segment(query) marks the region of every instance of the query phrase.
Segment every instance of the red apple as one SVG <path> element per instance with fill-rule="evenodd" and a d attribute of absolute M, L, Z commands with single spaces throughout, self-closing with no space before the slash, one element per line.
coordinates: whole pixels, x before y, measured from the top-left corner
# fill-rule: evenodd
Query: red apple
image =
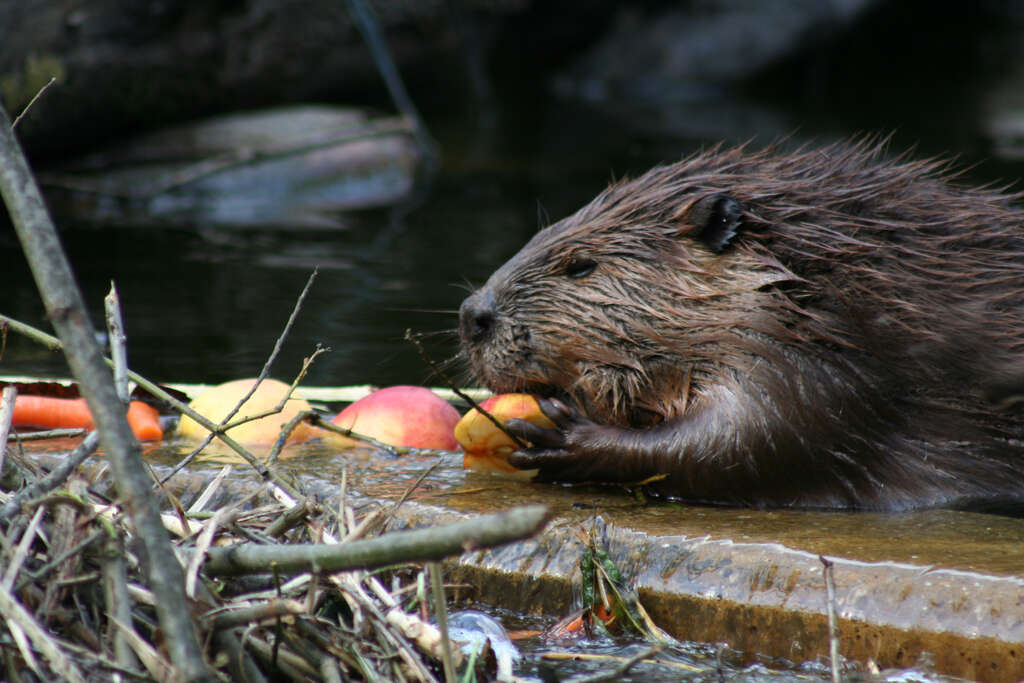
<path fill-rule="evenodd" d="M 452 405 L 425 387 L 400 385 L 380 389 L 346 407 L 332 420 L 334 424 L 394 446 L 444 450 L 456 450 L 458 445 L 453 435 L 454 426 L 459 420 L 459 413 Z M 349 447 L 362 443 L 339 435 L 333 435 L 328 438 L 331 443 L 339 447 Z"/>

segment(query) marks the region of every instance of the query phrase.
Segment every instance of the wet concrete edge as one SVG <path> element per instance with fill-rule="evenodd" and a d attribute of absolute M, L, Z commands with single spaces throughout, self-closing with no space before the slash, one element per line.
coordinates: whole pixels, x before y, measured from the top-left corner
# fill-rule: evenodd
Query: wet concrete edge
<path fill-rule="evenodd" d="M 581 545 L 572 529 L 597 527 L 605 536 L 610 556 L 637 589 L 644 606 L 659 626 L 679 639 L 713 643 L 722 642 L 747 654 L 783 658 L 796 662 L 828 658 L 826 601 L 822 565 L 817 555 L 775 543 L 741 543 L 701 536 L 655 535 L 606 524 L 599 515 L 564 515 L 553 520 L 539 536 L 491 550 L 470 552 L 445 563 L 448 582 L 471 585 L 473 598 L 497 607 L 558 618 L 571 611 Z M 867 562 L 828 556 L 835 566 L 841 654 L 848 659 L 864 662 L 871 658 L 882 668 L 914 666 L 923 652 L 929 654 L 937 672 L 982 681 L 1024 681 L 1024 578 L 888 562 Z M 460 521 L 473 515 L 408 499 L 395 512 L 391 529 L 423 527 Z M 167 487 L 187 505 L 210 481 L 214 473 L 182 472 Z M 212 505 L 231 501 L 252 490 L 257 478 L 251 475 L 222 485 Z M 337 487 L 322 482 L 306 491 L 328 505 L 336 504 Z M 393 508 L 394 501 L 355 494 L 360 506 Z"/>
<path fill-rule="evenodd" d="M 631 529 L 607 527 L 598 516 L 583 525 L 604 527 L 610 555 L 637 588 L 643 604 L 657 624 L 677 638 L 705 642 L 726 642 L 734 649 L 798 662 L 828 657 L 828 633 L 823 568 L 818 556 L 776 544 L 746 543 L 679 536 L 651 536 Z M 929 653 L 937 671 L 976 680 L 1020 680 L 1024 675 L 1024 579 L 885 562 L 874 564 L 830 556 L 835 568 L 841 651 L 845 657 L 862 662 L 871 659 L 882 668 L 914 666 L 922 653 Z M 472 552 L 448 563 L 450 581 L 475 585 L 478 600 L 526 613 L 562 616 L 571 608 L 573 581 L 581 547 L 569 528 L 580 520 L 555 519 L 537 538 L 488 551 Z M 409 527 L 463 520 L 467 516 L 440 507 L 409 501 L 396 514 Z"/>

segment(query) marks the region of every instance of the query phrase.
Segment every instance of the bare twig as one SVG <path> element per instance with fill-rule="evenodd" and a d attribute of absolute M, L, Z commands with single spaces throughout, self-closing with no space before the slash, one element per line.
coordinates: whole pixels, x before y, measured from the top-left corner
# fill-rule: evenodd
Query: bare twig
<path fill-rule="evenodd" d="M 841 683 L 839 641 L 839 631 L 836 607 L 835 587 L 833 573 L 834 563 L 822 556 L 818 556 L 824 568 L 824 577 L 826 589 L 829 631 L 829 645 L 832 681 L 836 683 Z"/>
<path fill-rule="evenodd" d="M 114 617 L 108 623 L 108 635 L 113 641 L 115 658 L 118 664 L 124 667 L 134 669 L 141 665 L 122 629 L 116 626 L 116 622 L 130 624 L 132 620 L 132 602 L 127 589 L 127 580 L 126 565 L 120 538 L 108 537 L 104 547 L 101 563 L 105 603 L 108 613 Z"/>
<path fill-rule="evenodd" d="M 170 656 L 181 675 L 188 679 L 209 680 L 210 676 L 182 594 L 184 576 L 162 529 L 156 498 L 151 495 L 148 474 L 142 465 L 140 448 L 132 433 L 99 348 L 83 301 L 38 187 L 12 131 L 6 112 L 0 105 L 0 191 L 45 305 L 48 316 L 63 343 L 65 355 L 89 408 L 116 478 L 119 491 L 145 551 L 147 573 L 152 587 L 160 596 L 156 607 Z"/>
<path fill-rule="evenodd" d="M 440 464 L 440 460 L 435 460 L 418 476 L 416 480 L 405 489 L 402 494 L 392 505 L 388 512 L 389 516 L 394 517 L 398 510 L 404 503 L 420 485 Z"/>
<path fill-rule="evenodd" d="M 308 418 L 317 414 L 312 411 L 300 411 L 289 420 L 281 429 L 278 436 L 265 459 L 268 466 L 272 466 L 276 464 L 280 454 L 294 430 L 304 421 L 309 421 Z"/>
<path fill-rule="evenodd" d="M 17 388 L 11 385 L 7 385 L 3 390 L 2 395 L 0 395 L 0 471 L 3 470 L 7 442 L 13 416 L 14 406 L 17 395 Z"/>
<path fill-rule="evenodd" d="M 329 353 L 332 349 L 317 344 L 313 354 L 303 360 L 302 367 L 277 405 L 262 412 L 247 415 L 225 426 L 225 429 L 230 429 L 238 425 L 282 412 L 289 400 L 291 400 L 298 386 L 302 382 L 316 358 L 324 353 Z M 304 291 L 302 297 L 306 296 Z"/>
<path fill-rule="evenodd" d="M 44 85 L 40 89 L 32 98 L 17 116 L 11 125 L 12 130 L 16 128 L 19 123 L 37 101 L 56 80 L 56 76 L 54 76 Z"/>
<path fill-rule="evenodd" d="M 51 439 L 74 438 L 84 436 L 90 431 L 82 428 L 63 428 L 36 432 L 18 433 L 13 438 L 18 442 L 39 441 Z"/>
<path fill-rule="evenodd" d="M 8 559 L 8 563 L 0 583 L 0 588 L 6 591 L 10 590 L 28 554 L 29 549 L 35 539 L 43 515 L 46 511 L 44 507 L 40 506 L 36 510 L 32 518 L 12 556 Z"/>
<path fill-rule="evenodd" d="M 25 336 L 46 348 L 47 350 L 55 352 L 63 352 L 63 346 L 60 340 L 56 337 L 17 320 L 0 314 L 0 320 L 5 330 L 9 330 Z"/>
<path fill-rule="evenodd" d="M 386 609 L 386 614 L 381 614 L 372 600 L 364 591 L 358 578 L 353 573 L 345 573 L 331 577 L 344 592 L 347 599 L 371 615 L 375 623 L 384 624 L 396 630 L 393 634 L 391 630 L 379 626 L 379 632 L 383 639 L 396 647 L 403 662 L 410 666 L 419 681 L 435 681 L 434 677 L 426 670 L 403 639 L 407 639 L 415 644 L 418 649 L 436 659 L 440 658 L 439 644 L 440 634 L 434 626 L 416 616 L 404 612 L 398 603 L 372 575 L 364 576 L 363 580 Z M 457 657 L 461 655 L 461 651 L 454 651 L 453 656 Z"/>
<path fill-rule="evenodd" d="M 317 413 L 308 412 L 302 417 L 310 424 L 318 428 L 363 442 L 376 449 L 384 451 L 393 455 L 400 455 L 409 452 L 410 448 L 390 445 L 368 436 L 357 433 L 348 428 L 342 427 L 330 421 L 325 419 Z"/>
<path fill-rule="evenodd" d="M 17 514 L 24 503 L 32 499 L 56 488 L 64 483 L 73 470 L 94 452 L 99 442 L 99 435 L 95 431 L 88 434 L 81 444 L 69 454 L 46 476 L 21 490 L 0 507 L 0 521 L 7 519 Z"/>
<path fill-rule="evenodd" d="M 14 588 L 15 594 L 21 591 L 28 583 L 38 581 L 57 568 L 70 557 L 81 552 L 101 538 L 105 532 L 101 529 L 96 531 L 65 551 L 57 555 L 44 565 L 33 570 L 25 572 L 25 576 Z"/>
<path fill-rule="evenodd" d="M 438 160 L 437 148 L 405 87 L 397 68 L 391 56 L 375 15 L 366 0 L 346 0 L 350 16 L 369 47 L 381 75 L 398 110 L 406 117 L 414 122 L 417 141 L 429 169 L 437 168 Z"/>
<path fill-rule="evenodd" d="M 489 420 L 497 428 L 506 435 L 521 449 L 526 449 L 529 445 L 508 430 L 506 426 L 479 405 L 469 394 L 458 388 L 448 375 L 441 369 L 427 353 L 417 336 L 407 329 L 405 335 L 405 339 L 414 345 L 433 373 L 453 391 L 456 395 L 470 406 Z"/>
<path fill-rule="evenodd" d="M 297 505 L 289 509 L 268 525 L 264 531 L 266 535 L 274 538 L 278 538 L 284 535 L 290 529 L 300 524 L 310 515 L 315 511 L 316 506 L 311 500 L 307 498 Z"/>
<path fill-rule="evenodd" d="M 367 535 L 372 527 L 378 524 L 385 515 L 384 511 L 380 509 L 376 509 L 364 516 L 362 520 L 356 525 L 341 539 L 344 544 L 362 538 Z"/>
<path fill-rule="evenodd" d="M 453 663 L 451 641 L 449 640 L 447 612 L 447 606 L 442 579 L 440 566 L 438 562 L 428 562 L 427 569 L 430 577 L 431 591 L 433 593 L 435 617 L 440 633 L 442 648 L 442 662 L 446 683 L 455 683 L 455 669 Z"/>
<path fill-rule="evenodd" d="M 307 680 L 316 678 L 317 670 L 302 658 L 290 650 L 284 649 L 279 650 L 271 644 L 260 638 L 249 638 L 246 642 L 246 646 L 250 648 L 268 665 L 276 664 L 286 675 L 294 680 Z M 274 652 L 278 652 L 275 658 Z"/>
<path fill-rule="evenodd" d="M 174 681 L 180 679 L 179 672 L 165 660 L 158 650 L 145 640 L 128 624 L 122 622 L 114 616 L 109 616 L 115 625 L 120 629 L 133 651 L 153 678 L 159 681 Z"/>
<path fill-rule="evenodd" d="M 619 681 L 635 666 L 640 663 L 653 657 L 665 648 L 663 645 L 655 645 L 621 662 L 616 669 L 587 676 L 577 677 L 569 679 L 566 683 L 602 683 L 605 681 Z"/>
<path fill-rule="evenodd" d="M 235 609 L 224 610 L 208 615 L 213 629 L 220 630 L 282 616 L 306 613 L 307 609 L 303 602 L 292 599 L 274 598 L 265 602 L 247 607 Z"/>
<path fill-rule="evenodd" d="M 66 656 L 50 635 L 46 631 L 20 603 L 12 596 L 7 587 L 0 587 L 0 615 L 10 628 L 15 626 L 24 634 L 46 659 L 57 675 L 62 679 L 76 683 L 80 682 L 84 683 L 85 679 L 78 667 Z"/>
<path fill-rule="evenodd" d="M 214 429 L 209 429 L 210 420 L 195 420 L 211 431 L 196 448 L 184 458 L 163 478 L 161 483 L 165 483 L 175 474 L 190 463 L 215 437 L 229 444 L 225 431 L 236 425 L 230 421 L 256 391 L 261 383 L 267 376 L 295 322 L 305 299 L 318 273 L 318 269 L 314 269 L 299 296 L 287 321 L 261 371 L 248 391 Z M 303 367 L 295 382 L 283 398 L 278 412 L 289 398 L 308 368 L 308 362 Z M 241 450 L 234 449 L 260 471 L 248 451 L 243 454 Z M 186 414 L 195 419 L 194 411 L 189 410 Z"/>
<path fill-rule="evenodd" d="M 220 427 L 195 411 L 159 386 L 141 375 L 129 370 L 128 377 L 145 391 L 171 406 L 174 410 L 191 418 L 211 432 L 217 432 Z M 272 468 L 268 468 L 257 458 L 244 447 L 227 434 L 218 434 L 217 438 L 248 462 L 264 480 L 270 480 L 296 498 L 303 497 L 297 487 Z M 11 330 L 28 337 L 54 351 L 60 351 L 64 348 L 59 339 L 33 327 L 4 315 L 0 315 L 0 324 L 5 325 Z"/>
<path fill-rule="evenodd" d="M 126 407 L 129 402 L 129 382 L 127 374 L 127 361 L 126 340 L 120 306 L 119 297 L 115 286 L 112 282 L 110 290 L 104 300 L 105 314 L 108 332 L 111 355 L 113 366 L 115 387 L 119 398 Z"/>
<path fill-rule="evenodd" d="M 556 661 L 569 661 L 614 662 L 620 663 L 620 666 L 630 663 L 630 668 L 637 663 L 656 654 L 658 650 L 663 649 L 664 645 L 655 645 L 649 650 L 641 654 L 640 658 L 634 657 L 626 659 L 619 656 L 573 652 L 553 652 L 542 654 L 543 660 Z M 681 662 L 674 661 L 652 660 L 657 665 L 666 668 L 689 672 L 706 672 L 706 669 Z M 612 672 L 598 674 L 600 680 L 614 680 L 618 680 L 623 675 L 616 670 Z M 575 683 L 581 683 L 580 679 L 569 679 Z"/>
<path fill-rule="evenodd" d="M 220 525 L 227 519 L 235 514 L 235 505 L 218 509 L 212 518 L 205 523 L 196 541 L 193 557 L 188 564 L 186 572 L 186 595 L 191 599 L 195 599 L 196 585 L 199 580 L 199 571 L 203 557 L 212 544 L 215 535 Z"/>
<path fill-rule="evenodd" d="M 203 510 L 226 478 L 232 471 L 231 465 L 225 465 L 189 508 L 188 513 L 192 515 Z"/>

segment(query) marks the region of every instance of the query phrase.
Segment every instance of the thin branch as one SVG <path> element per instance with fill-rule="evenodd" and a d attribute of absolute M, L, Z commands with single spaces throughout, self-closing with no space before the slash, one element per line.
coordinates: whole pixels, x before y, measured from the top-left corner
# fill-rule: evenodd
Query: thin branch
<path fill-rule="evenodd" d="M 141 664 L 136 657 L 124 632 L 116 626 L 115 621 L 130 625 L 132 618 L 131 610 L 132 603 L 127 587 L 126 565 L 122 538 L 108 537 L 105 542 L 101 563 L 103 578 L 104 601 L 108 614 L 113 615 L 113 619 L 109 622 L 107 635 L 113 640 L 113 651 L 118 664 L 129 669 L 137 669 Z M 101 531 L 92 535 L 97 536 Z"/>
<path fill-rule="evenodd" d="M 576 661 L 599 662 L 618 662 L 624 664 L 638 658 L 634 657 L 628 659 L 611 655 L 596 654 L 575 652 L 549 652 L 542 655 L 543 659 L 549 661 Z M 707 669 L 680 662 L 668 660 L 650 660 L 660 667 L 681 671 L 695 673 L 707 672 Z M 643 653 L 643 657 L 639 661 L 656 653 L 654 649 L 663 649 L 664 645 L 655 645 L 648 651 Z M 569 679 L 573 683 L 582 683 L 577 679 Z M 616 672 L 613 672 L 613 676 L 622 676 Z M 602 677 L 608 674 L 597 674 Z"/>
<path fill-rule="evenodd" d="M 130 401 L 129 384 L 127 373 L 127 361 L 126 340 L 120 306 L 119 297 L 115 286 L 112 282 L 109 292 L 104 299 L 105 314 L 114 373 L 114 383 L 119 398 L 126 407 Z"/>
<path fill-rule="evenodd" d="M 45 92 L 56 80 L 56 76 L 54 76 L 44 85 L 39 90 L 17 116 L 11 125 L 12 132 L 16 128 L 18 124 Z"/>
<path fill-rule="evenodd" d="M 134 437 L 95 338 L 85 305 L 35 179 L 15 138 L 5 110 L 0 105 L 0 191 L 42 298 L 49 318 L 63 343 L 65 356 L 95 421 L 100 439 L 111 463 L 119 491 L 145 552 L 146 569 L 151 585 L 160 597 L 156 609 L 171 659 L 184 679 L 209 680 L 210 675 L 183 596 L 184 575 L 162 527 L 156 497 L 152 496 L 147 472 L 142 465 L 140 446 Z"/>
<path fill-rule="evenodd" d="M 214 630 L 221 630 L 243 625 L 248 623 L 282 616 L 303 614 L 307 612 L 306 605 L 298 600 L 283 598 L 272 598 L 266 602 L 236 609 L 222 610 L 207 616 Z"/>
<path fill-rule="evenodd" d="M 606 681 L 619 681 L 636 665 L 644 661 L 652 658 L 664 649 L 664 645 L 655 645 L 621 662 L 619 666 L 614 670 L 576 678 L 569 679 L 566 683 L 603 683 Z"/>
<path fill-rule="evenodd" d="M 62 679 L 75 683 L 80 682 L 84 683 L 85 679 L 78 667 L 63 652 L 54 640 L 26 609 L 16 600 L 6 587 L 0 587 L 0 615 L 9 627 L 15 625 L 28 637 L 34 647 L 38 649 L 48 661 L 54 672 Z"/>
<path fill-rule="evenodd" d="M 442 648 L 442 662 L 446 683 L 455 683 L 455 671 L 453 663 L 451 642 L 449 638 L 447 606 L 439 562 L 429 562 L 427 565 L 434 602 L 435 618 L 440 632 Z"/>
<path fill-rule="evenodd" d="M 17 387 L 8 384 L 3 390 L 2 395 L 0 395 L 0 472 L 2 472 L 4 463 L 9 432 L 12 422 L 14 407 L 17 395 Z"/>
<path fill-rule="evenodd" d="M 289 400 L 292 400 L 298 386 L 302 382 L 316 358 L 322 354 L 330 352 L 331 348 L 317 345 L 312 354 L 303 360 L 302 367 L 282 397 L 276 405 L 260 412 L 245 415 L 232 422 L 225 424 L 222 420 L 222 428 L 224 432 L 241 425 L 273 415 L 281 413 Z"/>
<path fill-rule="evenodd" d="M 353 431 L 349 428 L 339 426 L 318 413 L 307 411 L 301 417 L 310 424 L 324 430 L 362 442 L 376 449 L 387 452 L 392 455 L 401 455 L 410 452 L 411 448 L 387 444 L 376 439 Z"/>
<path fill-rule="evenodd" d="M 133 371 L 129 370 L 128 375 L 133 382 L 149 394 L 171 406 L 175 411 L 188 416 L 211 432 L 218 432 L 219 426 L 200 414 L 153 382 Z M 268 468 L 243 446 L 226 434 L 218 434 L 217 438 L 247 461 L 264 480 L 271 480 L 294 498 L 302 498 L 302 494 L 293 483 L 287 480 L 275 470 Z M 54 351 L 60 351 L 64 348 L 59 339 L 33 327 L 9 317 L 0 314 L 0 324 L 41 344 Z M 107 364 L 113 364 L 110 360 L 106 359 Z"/>
<path fill-rule="evenodd" d="M 210 420 L 198 421 L 201 425 L 208 428 L 210 432 L 198 446 L 177 464 L 160 482 L 165 483 L 178 472 L 193 461 L 195 457 L 217 437 L 228 444 L 226 432 L 232 425 L 231 420 L 256 391 L 262 381 L 266 378 L 297 318 L 306 297 L 318 273 L 318 269 L 314 269 L 299 296 L 286 323 L 261 371 L 250 389 L 227 414 L 215 428 L 209 429 Z M 299 377 L 282 399 L 281 408 L 291 395 L 295 386 L 309 367 L 305 364 L 300 373 Z M 254 464 L 255 458 L 247 457 L 248 451 L 243 454 L 240 450 L 234 449 L 259 471 L 259 467 Z M 190 410 L 189 416 L 195 418 Z"/>
<path fill-rule="evenodd" d="M 105 534 L 106 530 L 100 529 L 91 534 L 49 561 L 44 565 L 33 570 L 24 572 L 24 576 L 14 588 L 14 592 L 18 593 L 30 583 L 39 581 L 44 578 L 51 572 L 57 569 L 68 559 L 81 552 L 98 540 Z"/>
<path fill-rule="evenodd" d="M 81 463 L 93 453 L 99 444 L 99 432 L 93 431 L 47 475 L 30 485 L 23 488 L 9 500 L 0 507 L 0 521 L 8 519 L 19 512 L 23 504 L 62 485 L 74 470 Z"/>
<path fill-rule="evenodd" d="M 14 552 L 8 560 L 7 566 L 4 570 L 3 576 L 0 580 L 0 588 L 6 591 L 10 590 L 28 554 L 29 550 L 34 540 L 46 509 L 42 506 L 37 507 Z"/>
<path fill-rule="evenodd" d="M 54 352 L 63 352 L 63 346 L 60 340 L 56 337 L 36 328 L 4 315 L 0 314 L 0 322 L 5 328 L 22 335 L 30 339 L 43 346 L 48 350 Z M 107 360 L 112 366 L 112 361 Z"/>
<path fill-rule="evenodd" d="M 296 302 L 283 330 L 277 339 L 270 355 L 264 365 L 259 375 L 260 380 L 265 379 L 269 374 L 270 369 L 275 361 L 301 310 L 306 297 L 310 289 L 318 274 L 318 269 L 314 269 L 307 281 Z"/>
<path fill-rule="evenodd" d="M 839 666 L 840 659 L 839 646 L 839 629 L 836 608 L 835 587 L 833 573 L 834 563 L 819 554 L 819 559 L 823 565 L 826 590 L 828 618 L 831 673 L 833 683 L 841 683 L 841 678 Z"/>
<path fill-rule="evenodd" d="M 82 428 L 61 428 L 35 432 L 19 433 L 12 437 L 18 442 L 38 441 L 51 439 L 74 438 L 85 436 L 90 430 Z"/>
<path fill-rule="evenodd" d="M 415 127 L 414 132 L 427 166 L 431 169 L 437 168 L 438 160 L 437 147 L 405 87 L 398 70 L 391 56 L 385 39 L 380 29 L 378 20 L 372 9 L 365 0 L 345 0 L 351 19 L 367 43 L 379 71 L 399 112 L 413 122 Z"/>
<path fill-rule="evenodd" d="M 448 375 L 434 361 L 425 350 L 417 335 L 413 334 L 411 330 L 407 329 L 405 335 L 405 339 L 414 345 L 433 373 L 443 382 L 460 398 L 472 408 L 492 422 L 494 426 L 507 436 L 521 449 L 527 449 L 529 445 L 508 430 L 506 426 L 484 409 L 467 393 L 458 388 Z"/>

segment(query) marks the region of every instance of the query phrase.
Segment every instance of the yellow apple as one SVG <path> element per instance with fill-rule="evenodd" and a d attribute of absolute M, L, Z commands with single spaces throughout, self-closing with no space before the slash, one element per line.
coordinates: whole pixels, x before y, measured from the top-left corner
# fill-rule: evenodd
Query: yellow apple
<path fill-rule="evenodd" d="M 499 429 L 485 416 L 475 409 L 471 409 L 455 427 L 455 437 L 464 450 L 464 467 L 470 469 L 511 473 L 530 479 L 537 470 L 520 470 L 507 463 L 508 455 L 519 449 L 518 445 L 509 436 Z M 555 424 L 542 413 L 535 397 L 528 394 L 514 393 L 494 396 L 482 402 L 480 407 L 504 425 L 509 419 L 518 418 L 545 428 L 555 428 Z"/>
<path fill-rule="evenodd" d="M 279 436 L 282 427 L 299 412 L 310 410 L 309 403 L 302 399 L 290 398 L 285 404 L 281 412 L 250 421 L 228 430 L 227 435 L 245 445 L 272 445 Z M 215 423 L 219 423 L 238 403 L 254 384 L 255 379 L 249 378 L 229 382 L 207 389 L 190 403 L 191 408 Z M 289 385 L 277 380 L 265 379 L 237 413 L 231 419 L 231 423 L 245 416 L 257 415 L 277 406 L 287 393 Z M 204 439 L 210 431 L 183 414 L 176 432 L 183 437 L 198 441 Z M 314 429 L 304 423 L 300 423 L 289 437 L 288 444 L 309 440 L 317 435 Z"/>

